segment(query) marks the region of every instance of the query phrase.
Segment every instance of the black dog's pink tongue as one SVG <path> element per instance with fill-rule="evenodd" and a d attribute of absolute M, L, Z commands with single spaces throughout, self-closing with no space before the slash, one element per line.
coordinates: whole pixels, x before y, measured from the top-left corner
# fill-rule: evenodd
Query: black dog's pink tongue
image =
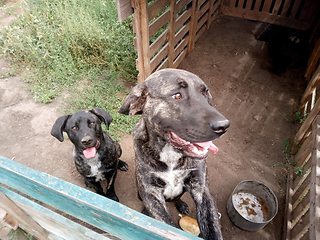
<path fill-rule="evenodd" d="M 95 157 L 97 151 L 95 147 L 91 147 L 89 148 L 88 148 L 84 150 L 83 151 L 84 156 L 88 159 Z"/>
<path fill-rule="evenodd" d="M 215 147 L 217 146 L 213 144 L 212 141 L 207 141 L 209 142 L 200 142 L 194 143 L 197 145 L 204 148 L 209 150 L 214 153 L 218 152 L 218 147 Z"/>

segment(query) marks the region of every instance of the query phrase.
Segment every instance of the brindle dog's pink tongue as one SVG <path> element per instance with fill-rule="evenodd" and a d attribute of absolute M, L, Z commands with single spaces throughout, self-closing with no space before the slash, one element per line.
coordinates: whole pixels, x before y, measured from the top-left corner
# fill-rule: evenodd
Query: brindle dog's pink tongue
<path fill-rule="evenodd" d="M 212 142 L 213 141 L 207 141 L 209 142 L 194 143 L 204 148 L 208 149 L 212 152 L 214 153 L 218 152 L 218 147 L 215 146 Z"/>
<path fill-rule="evenodd" d="M 92 147 L 88 148 L 84 150 L 83 151 L 84 156 L 88 159 L 95 157 L 96 153 L 96 149 L 95 147 Z"/>

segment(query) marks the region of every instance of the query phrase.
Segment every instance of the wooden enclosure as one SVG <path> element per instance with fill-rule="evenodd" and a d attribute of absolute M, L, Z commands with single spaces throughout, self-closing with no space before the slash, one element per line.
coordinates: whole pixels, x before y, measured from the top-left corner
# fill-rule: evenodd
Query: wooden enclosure
<path fill-rule="evenodd" d="M 283 239 L 301 239 L 320 240 L 320 178 L 320 158 L 319 154 L 320 146 L 320 119 L 319 115 L 320 107 L 319 89 L 320 77 L 320 26 L 319 15 L 320 1 L 312 0 L 179 0 L 154 0 L 150 1 L 144 0 L 117 0 L 119 21 L 122 21 L 134 13 L 133 23 L 136 36 L 134 40 L 135 46 L 138 53 L 137 66 L 139 72 L 138 81 L 143 81 L 154 71 L 167 67 L 176 68 L 187 54 L 194 48 L 196 42 L 204 31 L 208 29 L 211 23 L 221 15 L 237 17 L 306 31 L 310 36 L 310 55 L 305 77 L 309 83 L 301 100 L 301 115 L 305 120 L 293 140 L 291 146 L 294 151 L 294 159 L 296 164 L 288 174 L 288 179 L 285 227 Z M 294 172 L 299 172 L 300 177 Z"/>
<path fill-rule="evenodd" d="M 190 52 L 194 47 L 195 43 L 203 33 L 218 16 L 225 15 L 244 18 L 303 30 L 309 30 L 313 24 L 319 8 L 320 2 L 313 0 L 150 0 L 117 0 L 119 21 L 123 21 L 134 12 L 133 24 L 136 35 L 134 41 L 135 47 L 138 54 L 136 65 L 139 72 L 138 79 L 139 82 L 143 81 L 154 71 L 168 67 L 175 68 L 179 65 L 189 51 Z"/>

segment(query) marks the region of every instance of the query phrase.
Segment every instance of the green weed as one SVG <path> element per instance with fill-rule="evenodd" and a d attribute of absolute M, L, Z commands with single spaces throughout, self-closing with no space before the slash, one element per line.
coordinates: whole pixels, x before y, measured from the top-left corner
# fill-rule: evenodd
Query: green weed
<path fill-rule="evenodd" d="M 306 119 L 308 115 L 308 113 L 303 113 L 299 111 L 295 113 L 294 118 L 290 120 L 288 119 L 285 120 L 292 122 L 293 123 L 303 123 Z"/>
<path fill-rule="evenodd" d="M 118 22 L 116 2 L 111 0 L 26 0 L 21 3 L 22 13 L 11 26 L 3 28 L 0 34 L 0 56 L 8 59 L 20 69 L 24 80 L 28 83 L 36 101 L 46 103 L 51 101 L 62 94 L 66 94 L 66 108 L 69 112 L 84 109 L 100 107 L 105 109 L 113 116 L 114 120 L 111 126 L 113 134 L 120 132 L 128 133 L 136 119 L 118 115 L 117 110 L 119 108 L 125 94 L 120 79 L 127 81 L 136 81 L 137 72 L 135 64 L 137 56 L 134 49 L 133 40 L 132 19 L 128 19 L 122 23 Z"/>
<path fill-rule="evenodd" d="M 303 166 L 298 166 L 296 162 L 292 159 L 293 149 L 291 148 L 289 139 L 284 139 L 283 144 L 284 142 L 284 150 L 283 152 L 285 155 L 286 162 L 284 163 L 278 163 L 274 164 L 269 168 L 273 168 L 277 166 L 284 165 L 286 170 L 288 170 L 293 169 L 293 170 L 295 174 L 294 179 L 297 175 L 297 177 L 301 177 L 308 173 L 310 171 L 308 170 L 305 171 Z"/>

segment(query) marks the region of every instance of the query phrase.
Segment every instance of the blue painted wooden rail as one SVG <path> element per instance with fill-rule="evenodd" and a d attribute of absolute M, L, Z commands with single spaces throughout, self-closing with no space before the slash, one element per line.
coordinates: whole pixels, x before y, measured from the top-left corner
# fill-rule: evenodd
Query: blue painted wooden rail
<path fill-rule="evenodd" d="M 152 239 L 156 240 L 161 239 L 178 239 L 176 240 L 192 239 L 197 240 L 198 238 L 183 231 L 144 215 L 125 206 L 82 188 L 42 172 L 36 171 L 18 163 L 0 156 L 0 184 L 1 182 L 0 191 L 3 193 L 26 212 L 41 226 L 49 232 L 48 239 L 108 239 L 112 236 L 122 239 Z M 57 209 L 95 227 L 107 232 L 109 234 L 99 234 L 81 225 L 50 210 L 50 207 Z M 18 191 L 23 194 L 18 194 L 11 190 Z M 38 204 L 39 201 L 45 204 Z"/>

